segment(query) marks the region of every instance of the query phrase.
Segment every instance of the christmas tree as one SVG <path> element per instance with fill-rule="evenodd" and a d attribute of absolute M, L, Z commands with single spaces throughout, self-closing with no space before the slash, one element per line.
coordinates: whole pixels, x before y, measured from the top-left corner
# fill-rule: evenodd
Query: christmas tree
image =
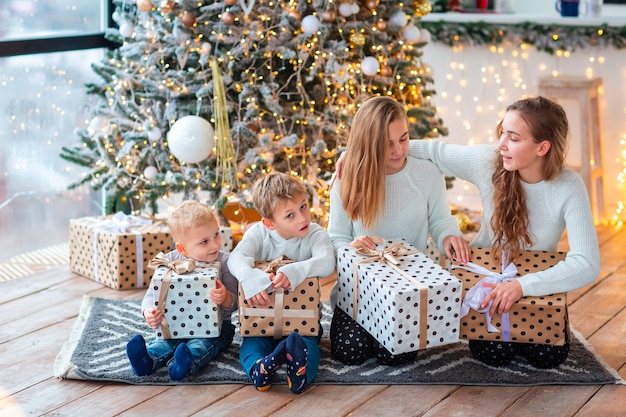
<path fill-rule="evenodd" d="M 432 9 L 428 0 L 399 2 L 394 0 L 341 1 L 323 0 L 225 0 L 221 1 L 115 0 L 114 20 L 120 28 L 107 30 L 106 38 L 121 44 L 92 68 L 103 81 L 87 86 L 88 92 L 98 98 L 91 111 L 93 117 L 88 127 L 77 130 L 78 144 L 63 149 L 61 157 L 87 168 L 89 172 L 72 186 L 88 183 L 95 190 L 104 189 L 107 196 L 106 212 L 118 210 L 122 201 L 134 211 L 157 212 L 157 199 L 177 193 L 196 200 L 201 192 L 218 210 L 232 197 L 248 203 L 250 186 L 267 171 L 277 170 L 297 176 L 309 187 L 315 219 L 323 224 L 328 202 L 328 187 L 338 155 L 347 140 L 351 119 L 361 102 L 374 95 L 390 95 L 405 105 L 410 119 L 410 138 L 428 138 L 448 134 L 436 114 L 429 68 L 421 61 L 421 49 L 428 40 L 428 32 L 419 28 L 420 18 Z"/>

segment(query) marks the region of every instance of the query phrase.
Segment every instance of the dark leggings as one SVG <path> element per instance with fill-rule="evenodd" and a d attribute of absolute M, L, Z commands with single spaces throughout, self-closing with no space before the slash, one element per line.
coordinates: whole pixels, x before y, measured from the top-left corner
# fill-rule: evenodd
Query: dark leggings
<path fill-rule="evenodd" d="M 473 355 L 482 362 L 488 365 L 499 367 L 507 365 L 516 354 L 526 358 L 534 367 L 546 369 L 551 368 L 555 368 L 565 361 L 568 355 L 570 344 L 566 343 L 562 346 L 557 346 L 542 344 L 533 344 L 490 341 L 482 341 L 470 340 L 469 347 Z"/>
<path fill-rule="evenodd" d="M 395 355 L 391 354 L 384 346 L 379 343 L 360 325 L 342 310 L 336 307 L 333 313 L 330 330 L 331 352 L 333 357 L 343 363 L 349 365 L 358 365 L 370 358 L 375 357 L 379 363 L 386 365 L 400 365 L 415 359 L 417 352 L 411 352 Z"/>

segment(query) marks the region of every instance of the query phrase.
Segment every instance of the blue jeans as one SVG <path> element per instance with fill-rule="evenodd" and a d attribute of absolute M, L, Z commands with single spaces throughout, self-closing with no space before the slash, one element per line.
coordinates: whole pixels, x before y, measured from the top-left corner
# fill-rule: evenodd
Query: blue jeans
<path fill-rule="evenodd" d="M 233 340 L 235 330 L 235 326 L 230 321 L 224 321 L 222 324 L 220 335 L 214 338 L 173 339 L 164 340 L 162 339 L 154 339 L 147 344 L 147 352 L 154 361 L 152 373 L 164 366 L 168 366 L 172 360 L 176 347 L 181 343 L 185 342 L 191 353 L 193 360 L 189 374 L 194 374 L 205 366 L 223 350 L 229 347 Z"/>
<path fill-rule="evenodd" d="M 245 373 L 250 378 L 251 371 L 255 363 L 259 360 L 272 353 L 275 348 L 281 340 L 270 337 L 244 337 L 240 349 L 240 362 Z M 301 336 L 307 348 L 307 384 L 310 384 L 315 378 L 317 374 L 321 355 L 320 349 L 318 344 L 321 337 L 321 331 L 319 336 Z"/>

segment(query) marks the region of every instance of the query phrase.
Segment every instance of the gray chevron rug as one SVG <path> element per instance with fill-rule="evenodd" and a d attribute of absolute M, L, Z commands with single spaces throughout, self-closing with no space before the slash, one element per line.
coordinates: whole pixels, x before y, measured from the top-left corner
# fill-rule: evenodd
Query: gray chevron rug
<path fill-rule="evenodd" d="M 414 361 L 400 367 L 384 366 L 371 359 L 359 366 L 346 366 L 330 357 L 329 327 L 331 310 L 328 305 L 324 305 L 323 317 L 324 335 L 321 341 L 322 358 L 315 384 L 437 384 L 511 386 L 625 384 L 616 371 L 606 365 L 581 335 L 573 331 L 574 338 L 569 356 L 565 363 L 556 369 L 542 370 L 534 368 L 521 358 L 504 368 L 489 367 L 474 359 L 465 342 L 428 349 L 420 352 Z M 85 296 L 79 316 L 69 338 L 58 355 L 54 365 L 54 375 L 59 378 L 118 382 L 133 384 L 167 385 L 184 384 L 240 384 L 249 383 L 239 364 L 238 351 L 241 338 L 237 332 L 233 344 L 200 372 L 179 381 L 171 381 L 165 368 L 152 375 L 141 377 L 134 376 L 124 350 L 127 342 L 134 334 L 142 334 L 148 341 L 154 333 L 146 324 L 140 312 L 140 300 L 116 300 Z M 285 374 L 278 372 L 275 383 L 285 383 Z"/>

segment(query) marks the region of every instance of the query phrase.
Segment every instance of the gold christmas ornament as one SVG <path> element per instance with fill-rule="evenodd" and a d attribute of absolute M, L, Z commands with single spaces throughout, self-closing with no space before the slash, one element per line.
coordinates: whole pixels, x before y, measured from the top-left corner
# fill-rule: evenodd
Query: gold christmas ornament
<path fill-rule="evenodd" d="M 333 22 L 336 18 L 336 12 L 332 10 L 328 10 L 324 12 L 323 12 L 321 16 L 323 21 L 328 22 Z"/>
<path fill-rule="evenodd" d="M 151 1 L 152 0 L 137 0 L 136 4 L 138 9 L 144 12 L 149 12 L 153 9 L 153 5 Z"/>
<path fill-rule="evenodd" d="M 238 187 L 238 180 L 236 174 L 236 166 L 234 147 L 230 130 L 228 111 L 225 88 L 221 73 L 217 61 L 213 60 L 211 64 L 214 87 L 214 109 L 216 146 L 216 182 L 222 181 L 222 187 L 229 186 Z"/>
<path fill-rule="evenodd" d="M 379 20 L 376 24 L 377 29 L 381 31 L 382 31 L 386 30 L 387 24 L 385 21 L 381 20 Z"/>
<path fill-rule="evenodd" d="M 432 11 L 432 6 L 430 1 L 428 0 L 415 0 L 413 1 L 413 5 L 415 12 L 416 17 L 421 17 L 426 15 Z"/>
<path fill-rule="evenodd" d="M 350 35 L 350 39 L 349 37 L 351 43 L 356 46 L 361 47 L 365 45 L 366 39 L 365 37 L 362 33 L 358 32 Z"/>
<path fill-rule="evenodd" d="M 196 17 L 193 13 L 185 11 L 182 16 L 181 18 L 181 22 L 187 27 L 193 27 L 193 26 L 196 22 Z"/>
<path fill-rule="evenodd" d="M 289 16 L 290 16 L 296 20 L 300 21 L 301 20 L 301 16 L 299 12 L 295 9 L 293 9 L 288 12 Z"/>
<path fill-rule="evenodd" d="M 386 65 L 382 67 L 380 71 L 382 76 L 389 77 L 393 74 L 393 70 L 388 66 Z"/>
<path fill-rule="evenodd" d="M 375 10 L 378 6 L 379 4 L 379 0 L 367 0 L 366 5 L 367 8 L 371 10 Z"/>
<path fill-rule="evenodd" d="M 235 20 L 235 16 L 233 13 L 229 12 L 225 12 L 224 14 L 223 12 L 221 19 L 223 23 L 227 25 L 231 25 L 234 24 Z"/>
<path fill-rule="evenodd" d="M 233 6 L 237 4 L 238 0 L 225 0 L 225 4 L 230 7 L 231 6 Z"/>

